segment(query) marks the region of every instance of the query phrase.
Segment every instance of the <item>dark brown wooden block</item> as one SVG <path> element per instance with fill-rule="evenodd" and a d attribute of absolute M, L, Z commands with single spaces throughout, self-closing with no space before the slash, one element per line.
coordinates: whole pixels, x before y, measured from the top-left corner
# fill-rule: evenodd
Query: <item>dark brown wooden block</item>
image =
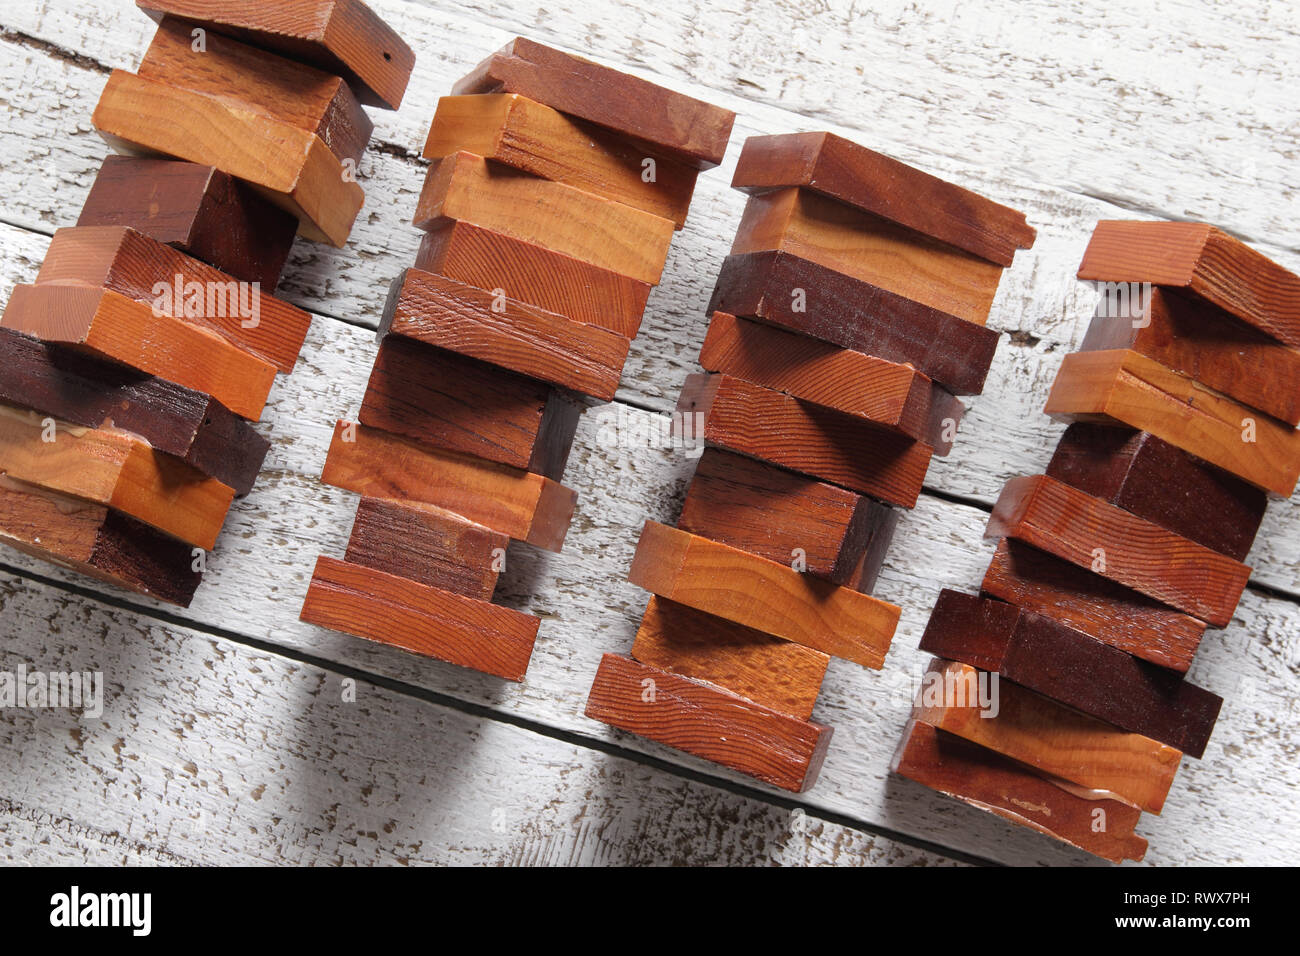
<path fill-rule="evenodd" d="M 768 251 L 727 257 L 722 265 L 708 308 L 776 325 L 844 347 L 894 362 L 910 364 L 956 395 L 980 394 L 997 346 L 998 333 L 786 252 Z"/>
<path fill-rule="evenodd" d="M 1222 704 L 1222 698 L 1183 680 L 1179 674 L 1156 667 L 1043 616 L 1003 602 L 944 589 L 941 593 L 920 644 L 921 650 L 983 670 L 994 671 L 1009 680 L 1131 732 L 1154 738 L 1196 758 L 1202 757 Z"/>
<path fill-rule="evenodd" d="M 588 717 L 711 761 L 786 790 L 802 793 L 814 784 L 829 745 L 832 728 L 781 713 L 732 693 L 612 654 L 605 654 L 595 677 L 585 712 Z"/>
<path fill-rule="evenodd" d="M 167 159 L 112 155 L 105 158 L 80 213 L 77 226 L 125 226 L 163 242 L 242 281 L 259 282 L 266 293 L 274 292 L 298 229 L 296 218 L 241 182 L 211 166 Z"/>
<path fill-rule="evenodd" d="M 641 141 L 655 149 L 703 170 L 721 164 L 736 114 L 621 72 L 519 37 L 488 58 L 453 86 L 453 94 L 517 93 L 563 112 Z"/>
<path fill-rule="evenodd" d="M 359 422 L 435 446 L 506 464 L 558 480 L 563 472 L 581 412 L 580 405 L 545 384 L 480 361 L 396 335 L 382 338 L 359 415 Z"/>
<path fill-rule="evenodd" d="M 826 131 L 749 137 L 745 142 L 731 185 L 752 194 L 788 187 L 806 188 L 866 212 L 875 214 L 1003 266 L 1011 266 L 1016 249 L 1032 247 L 1036 233 L 1021 213 Z"/>

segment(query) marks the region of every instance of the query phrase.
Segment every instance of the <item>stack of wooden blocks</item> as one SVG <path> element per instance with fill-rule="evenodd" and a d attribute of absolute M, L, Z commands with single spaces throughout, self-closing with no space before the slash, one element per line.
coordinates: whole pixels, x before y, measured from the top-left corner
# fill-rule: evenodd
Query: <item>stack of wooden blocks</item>
<path fill-rule="evenodd" d="M 301 614 L 303 620 L 518 682 L 526 675 L 540 619 L 491 603 L 509 540 L 560 551 L 575 507 L 576 493 L 560 484 L 583 398 L 613 399 L 650 290 L 660 277 L 674 230 L 684 223 L 698 172 L 721 163 L 735 114 L 520 37 L 481 64 L 440 101 L 423 153 L 431 162 L 413 222 L 425 232 L 415 265 L 393 281 L 380 328 L 379 349 L 357 423 L 339 421 L 322 476 L 324 482 L 362 495 L 345 558 L 319 557 Z"/>
<path fill-rule="evenodd" d="M 358 159 L 372 129 L 356 98 L 395 108 L 414 60 L 408 49 L 360 3 L 142 2 L 160 24 L 137 74 L 113 70 L 94 115 L 95 126 L 112 146 L 135 156 L 111 156 L 104 162 L 75 227 L 57 230 L 34 284 L 15 287 L 0 323 L 0 541 L 33 555 L 175 604 L 189 605 L 233 498 L 250 492 L 270 444 L 250 423 L 259 419 L 276 373 L 291 372 L 311 322 L 308 313 L 271 296 L 296 232 L 342 244 L 361 204 L 361 191 L 342 164 Z"/>
<path fill-rule="evenodd" d="M 1202 757 L 1223 701 L 1184 679 L 1205 629 L 1228 625 L 1251 571 L 1244 563 L 1262 519 L 1268 495 L 1290 496 L 1300 475 L 1300 392 L 1300 278 L 1211 226 L 1193 223 L 1106 221 L 1097 226 L 1077 276 L 1102 283 L 1102 301 L 1080 351 L 1065 357 L 1045 411 L 1070 423 L 1044 475 L 1013 479 L 996 503 L 986 534 L 999 542 L 979 597 L 943 591 L 920 646 L 936 656 L 896 760 L 898 773 L 1113 861 L 1142 858 L 1148 844 L 1133 832 L 1141 812 L 1160 813 L 1183 754 Z M 994 715 L 968 692 L 999 674 Z"/>
<path fill-rule="evenodd" d="M 881 669 L 901 610 L 870 595 L 900 512 L 916 504 L 932 455 L 949 453 L 963 408 L 955 395 L 981 391 L 999 336 L 985 324 L 1003 269 L 1035 238 L 1023 215 L 830 133 L 752 137 L 743 149 L 732 185 L 752 195 L 710 304 L 711 324 L 699 360 L 709 374 L 692 376 L 680 397 L 674 426 L 706 442 L 676 528 L 647 521 L 628 577 L 653 594 L 629 656 L 605 655 L 588 701 L 587 715 L 797 792 L 813 785 L 831 730 L 809 719 L 831 656 Z"/>

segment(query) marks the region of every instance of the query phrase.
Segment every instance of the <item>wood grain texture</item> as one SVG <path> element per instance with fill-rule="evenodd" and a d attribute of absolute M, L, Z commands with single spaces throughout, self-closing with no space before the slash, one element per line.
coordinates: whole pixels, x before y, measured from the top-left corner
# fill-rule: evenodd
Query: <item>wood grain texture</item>
<path fill-rule="evenodd" d="M 1032 247 L 1036 233 L 1027 223 L 1024 214 L 830 132 L 805 132 L 751 137 L 745 141 L 731 185 L 752 194 L 790 187 L 801 187 L 887 219 L 1002 266 L 1011 266 L 1016 249 Z"/>
<path fill-rule="evenodd" d="M 1052 619 L 1139 658 L 1180 673 L 1187 673 L 1207 628 L 1205 623 L 1100 575 L 1017 540 L 1008 538 L 999 540 L 998 547 L 981 584 L 982 592 Z"/>
<path fill-rule="evenodd" d="M 0 402 L 27 407 L 83 427 L 115 427 L 141 436 L 157 451 L 173 455 L 203 473 L 232 487 L 238 496 L 251 491 L 271 443 L 211 396 L 123 366 L 98 360 L 9 329 L 0 329 Z"/>
<path fill-rule="evenodd" d="M 526 97 L 509 93 L 441 97 L 422 154 L 425 158 L 437 160 L 463 150 L 552 181 L 563 183 L 674 222 L 679 230 L 685 223 L 699 170 L 666 157 L 647 156 L 643 148 L 599 127 L 576 119 Z"/>
<path fill-rule="evenodd" d="M 519 36 L 477 66 L 453 86 L 454 94 L 519 93 L 560 111 L 642 141 L 702 170 L 721 164 L 736 114 L 630 75 Z"/>
<path fill-rule="evenodd" d="M 393 498 L 435 505 L 493 530 L 554 552 L 560 550 L 572 516 L 577 493 L 544 477 L 466 455 L 421 446 L 405 438 L 340 420 L 336 425 L 320 481 L 370 497 Z"/>
<path fill-rule="evenodd" d="M 318 136 L 221 99 L 141 77 L 121 70 L 114 70 L 93 113 L 93 123 L 105 140 L 120 152 L 154 154 L 210 165 L 257 188 L 260 193 L 297 217 L 301 235 L 342 247 L 365 199 L 360 185 L 344 176 L 344 167 Z"/>
<path fill-rule="evenodd" d="M 1002 602 L 945 589 L 940 594 L 920 644 L 920 649 L 942 658 L 1000 674 L 1004 678 L 1123 729 L 1156 739 L 1198 759 L 1203 755 L 1224 700 L 1182 679 L 1182 675 L 1158 668 L 1041 615 Z"/>
<path fill-rule="evenodd" d="M 870 424 L 852 416 L 724 375 L 696 375 L 689 377 L 679 399 L 674 427 L 691 428 L 694 437 L 734 452 L 766 460 L 801 473 L 909 509 L 916 504 L 933 451 L 929 446 Z"/>
<path fill-rule="evenodd" d="M 1094 719 L 1008 681 L 997 682 L 994 709 L 983 710 L 976 689 L 981 672 L 963 663 L 934 659 L 926 671 L 926 686 L 933 684 L 935 692 L 924 690 L 911 718 L 976 744 L 1033 768 L 1048 777 L 1073 783 L 1093 797 L 1117 799 L 1145 812 L 1160 814 L 1182 757 L 1178 750 L 1139 734 L 1128 733 Z"/>
<path fill-rule="evenodd" d="M 580 404 L 538 381 L 398 335 L 382 338 L 358 416 L 362 424 L 398 434 L 422 443 L 483 458 L 559 480 L 563 473 L 581 411 Z"/>
<path fill-rule="evenodd" d="M 1001 755 L 919 722 L 909 722 L 894 760 L 894 772 L 967 803 L 1080 848 L 1115 863 L 1144 858 L 1148 842 L 1133 833 L 1141 812 L 1119 801 L 1078 796 Z M 1099 833 L 1093 824 L 1104 820 L 1104 829 Z"/>
<path fill-rule="evenodd" d="M 659 596 L 725 619 L 876 670 L 882 668 L 901 610 L 887 602 L 801 574 L 787 566 L 653 521 L 645 522 L 627 580 Z"/>
<path fill-rule="evenodd" d="M 242 350 L 271 364 L 284 373 L 292 372 L 312 319 L 309 313 L 247 284 L 243 285 L 229 275 L 127 226 L 78 226 L 56 230 L 35 284 L 81 284 L 101 287 L 152 306 L 173 317 L 193 323 L 216 334 Z"/>
<path fill-rule="evenodd" d="M 223 0 L 218 5 L 200 0 L 137 0 L 137 5 L 155 19 L 167 14 L 183 18 L 345 78 L 364 104 L 395 110 L 400 106 L 415 62 L 415 55 L 399 35 L 361 0 L 255 0 Z"/>
<path fill-rule="evenodd" d="M 896 294 L 979 325 L 985 325 L 1001 277 L 1002 267 L 873 214 L 863 212 L 803 188 L 785 188 L 750 196 L 730 250 L 731 256 L 766 251 L 783 251 L 805 258 Z"/>
<path fill-rule="evenodd" d="M 319 556 L 299 618 L 306 622 L 517 682 L 524 680 L 540 622 L 538 618 L 509 609 L 326 556 Z"/>
<path fill-rule="evenodd" d="M 501 289 L 513 298 L 590 325 L 602 327 L 632 340 L 637 334 L 652 285 L 532 243 L 462 221 L 451 221 L 424 233 L 414 264 L 416 268 L 487 290 Z"/>
<path fill-rule="evenodd" d="M 813 786 L 825 757 L 833 729 L 786 715 L 705 683 L 690 680 L 615 654 L 604 654 L 592 685 L 585 712 L 588 717 L 722 765 L 783 789 L 801 793 Z"/>
<path fill-rule="evenodd" d="M 672 221 L 559 182 L 549 181 L 505 166 L 490 164 L 480 156 L 463 151 L 447 156 L 430 166 L 416 206 L 413 223 L 420 229 L 436 228 L 450 220 L 464 221 L 529 242 L 650 284 L 659 283 L 674 230 Z"/>
<path fill-rule="evenodd" d="M 245 184 L 214 167 L 185 161 L 112 154 L 103 160 L 79 214 L 77 226 L 126 226 L 174 247 L 242 281 L 259 282 L 267 293 L 275 290 L 297 232 L 297 219 Z"/>
<path fill-rule="evenodd" d="M 598 326 L 587 325 L 518 300 L 417 269 L 407 269 L 392 281 L 379 334 L 403 336 L 593 397 L 609 400 L 615 395 L 629 346 L 629 339 Z"/>
<path fill-rule="evenodd" d="M 708 308 L 772 324 L 886 360 L 911 365 L 957 395 L 981 393 L 998 343 L 998 333 L 790 253 L 769 251 L 725 257 Z"/>
<path fill-rule="evenodd" d="M 652 596 L 648 603 L 629 655 L 637 662 L 695 680 L 708 682 L 776 711 L 805 720 L 809 720 L 831 657 L 826 654 L 696 610 L 683 604 Z"/>
<path fill-rule="evenodd" d="M 1121 424 L 1148 432 L 1283 499 L 1291 495 L 1300 476 L 1300 431 L 1248 408 L 1219 393 L 1130 350 L 1067 354 L 1054 383 L 1044 411 L 1061 420 Z"/>

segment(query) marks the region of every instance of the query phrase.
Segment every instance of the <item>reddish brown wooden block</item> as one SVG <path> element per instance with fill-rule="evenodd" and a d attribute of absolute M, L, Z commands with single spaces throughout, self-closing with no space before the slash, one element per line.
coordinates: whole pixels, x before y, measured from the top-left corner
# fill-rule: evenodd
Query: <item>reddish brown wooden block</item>
<path fill-rule="evenodd" d="M 749 137 L 745 142 L 731 185 L 752 194 L 788 187 L 803 187 L 868 213 L 872 213 L 1000 265 L 1011 266 L 1016 249 L 1032 247 L 1036 234 L 1023 214 L 826 131 Z"/>
<path fill-rule="evenodd" d="M 711 761 L 786 790 L 803 792 L 814 784 L 829 745 L 832 728 L 777 712 L 740 696 L 613 654 L 605 654 L 595 677 L 585 712 L 588 717 Z"/>
<path fill-rule="evenodd" d="M 345 557 L 346 562 L 412 580 L 425 585 L 484 601 L 491 601 L 509 541 L 508 537 L 435 506 L 366 497 L 359 502 Z"/>
<path fill-rule="evenodd" d="M 266 293 L 274 292 L 297 231 L 297 220 L 251 188 L 211 166 L 166 159 L 113 155 L 106 156 L 79 215 L 77 226 L 125 226 L 163 242 L 242 281 L 259 282 Z"/>
<path fill-rule="evenodd" d="M 1133 833 L 1141 812 L 1119 801 L 1075 795 L 1016 763 L 989 750 L 915 721 L 909 723 L 894 759 L 893 770 L 903 776 L 986 811 L 1117 863 L 1127 859 L 1140 860 L 1145 855 L 1147 841 Z M 1098 831 L 1096 824 L 1103 820 L 1105 829 Z"/>
<path fill-rule="evenodd" d="M 1179 674 L 1161 669 L 1042 616 L 1010 604 L 944 589 L 940 595 L 920 644 L 921 650 L 983 670 L 998 672 L 1002 677 L 1125 730 L 1156 739 L 1194 757 L 1201 758 L 1217 718 L 1223 699 L 1181 679 Z"/>
<path fill-rule="evenodd" d="M 676 407 L 682 418 L 673 425 L 691 429 L 694 436 L 726 449 L 755 457 L 893 504 L 913 508 L 920 492 L 933 451 L 927 445 L 864 422 L 852 416 L 724 375 L 689 375 Z"/>
<path fill-rule="evenodd" d="M 517 682 L 524 680 L 540 621 L 536 617 L 396 576 L 321 555 L 317 562 L 300 616 L 303 621 Z"/>
<path fill-rule="evenodd" d="M 809 719 L 830 659 L 827 654 L 731 622 L 652 595 L 630 653 L 637 662 L 695 680 L 708 682 L 769 708 L 804 720 Z"/>
<path fill-rule="evenodd" d="M 1205 463 L 1150 433 L 1077 422 L 1065 430 L 1047 470 L 1047 475 L 1235 559 L 1244 560 L 1251 547 L 1268 503 L 1265 493 L 1230 474 Z"/>
<path fill-rule="evenodd" d="M 176 16 L 344 78 L 353 87 L 358 98 L 366 105 L 398 109 L 415 62 L 414 54 L 401 38 L 361 0 L 220 0 L 137 0 L 137 5 L 156 20 L 165 15 Z"/>
<path fill-rule="evenodd" d="M 1114 282 L 1144 282 L 1181 289 L 1229 312 L 1285 344 L 1300 348 L 1300 278 L 1244 243 L 1205 223 L 1125 221 L 1110 220 L 1098 222 L 1078 272 L 1078 278 Z"/>
<path fill-rule="evenodd" d="M 379 332 L 407 337 L 575 391 L 610 401 L 616 393 L 630 343 L 625 337 L 596 326 L 590 326 L 508 297 L 499 297 L 488 291 L 416 269 L 407 269 L 392 282 Z"/>
<path fill-rule="evenodd" d="M 201 578 L 190 546 L 116 510 L 39 489 L 7 478 L 0 486 L 0 542 L 21 552 L 114 585 L 173 604 L 188 607 Z"/>
<path fill-rule="evenodd" d="M 897 523 L 899 512 L 862 495 L 790 472 L 760 461 L 709 447 L 703 452 L 688 490 L 678 523 L 678 528 L 792 567 L 798 559 L 807 573 L 870 593 Z"/>
<path fill-rule="evenodd" d="M 901 609 L 884 601 L 801 574 L 790 567 L 656 522 L 646 521 L 629 574 L 629 581 L 659 596 L 728 620 L 874 669 L 882 667 Z"/>
<path fill-rule="evenodd" d="M 889 361 L 721 312 L 714 312 L 700 355 L 700 363 L 708 372 L 719 372 L 859 417 L 932 446 L 938 454 L 948 454 L 962 410 L 960 403 L 911 366 Z"/>
<path fill-rule="evenodd" d="M 984 536 L 1016 538 L 1133 589 L 1221 628 L 1228 624 L 1251 572 L 1248 566 L 1047 476 L 1024 476 L 1007 482 L 993 510 Z"/>
<path fill-rule="evenodd" d="M 768 251 L 725 258 L 708 308 L 769 323 L 886 360 L 912 365 L 955 394 L 980 394 L 999 340 L 996 332 L 789 253 Z"/>
<path fill-rule="evenodd" d="M 392 334 L 382 338 L 359 415 L 360 423 L 438 447 L 509 465 L 558 480 L 563 473 L 581 411 L 577 403 L 544 384 L 479 361 Z"/>
<path fill-rule="evenodd" d="M 339 420 L 321 477 L 322 482 L 370 497 L 391 498 L 435 505 L 501 533 L 551 551 L 560 551 L 575 505 L 576 493 L 544 477 L 458 453 L 434 449 L 382 431 Z"/>
<path fill-rule="evenodd" d="M 454 94 L 517 93 L 568 114 L 645 143 L 701 170 L 720 165 L 736 114 L 618 71 L 519 37 L 481 63 L 453 87 Z"/>
<path fill-rule="evenodd" d="M 108 290 L 76 285 L 48 284 L 15 287 L 0 321 L 0 326 L 33 335 L 47 342 L 75 346 L 193 390 L 208 394 L 237 414 L 254 421 L 260 416 L 276 373 L 274 366 L 246 353 L 211 332 L 178 319 L 154 315 L 151 307 Z"/>
<path fill-rule="evenodd" d="M 979 745 L 1032 768 L 1049 778 L 1074 784 L 1096 797 L 1110 796 L 1145 812 L 1160 813 L 1182 757 L 1178 750 L 1139 734 L 1129 733 L 1083 714 L 1008 681 L 998 681 L 991 708 L 983 708 L 977 692 L 979 679 L 990 679 L 969 665 L 936 659 L 930 663 L 912 719 Z"/>
<path fill-rule="evenodd" d="M 129 227 L 103 226 L 79 226 L 56 230 L 35 283 L 76 284 L 102 287 L 151 306 L 163 314 L 197 325 L 222 337 L 231 344 L 287 373 L 292 371 L 312 321 L 310 314 L 204 263 Z"/>
<path fill-rule="evenodd" d="M 1013 539 L 1002 539 L 982 583 L 982 592 L 1043 615 L 1137 657 L 1183 674 L 1188 670 L 1206 628 L 1205 623 L 1085 569 Z"/>
<path fill-rule="evenodd" d="M 0 329 L 0 402 L 29 408 L 89 428 L 111 425 L 141 436 L 157 451 L 175 456 L 203 473 L 232 487 L 239 496 L 250 492 L 271 443 L 248 424 L 210 396 L 122 366 L 97 360 L 69 349 L 49 345 L 11 329 Z"/>
<path fill-rule="evenodd" d="M 422 271 L 440 274 L 487 291 L 500 289 L 509 297 L 587 324 L 602 327 L 630 339 L 636 336 L 652 285 L 525 241 L 466 222 L 450 221 L 424 234 L 414 266 Z"/>

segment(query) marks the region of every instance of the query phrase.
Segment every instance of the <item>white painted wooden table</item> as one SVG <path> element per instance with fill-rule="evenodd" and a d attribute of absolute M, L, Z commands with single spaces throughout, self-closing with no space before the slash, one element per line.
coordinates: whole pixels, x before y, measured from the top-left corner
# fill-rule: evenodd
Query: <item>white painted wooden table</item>
<path fill-rule="evenodd" d="M 1149 216 L 1212 220 L 1293 268 L 1300 267 L 1300 126 L 1294 119 L 1300 28 L 1291 2 L 948 2 L 755 0 L 700 5 L 684 0 L 372 0 L 416 49 L 419 63 L 400 114 L 375 112 L 376 136 L 361 165 L 368 201 L 346 250 L 298 243 L 280 293 L 318 315 L 296 372 L 276 385 L 265 421 L 275 443 L 257 490 L 235 505 L 194 605 L 183 613 L 8 552 L 0 553 L 0 670 L 103 670 L 110 699 L 99 722 L 52 710 L 0 710 L 0 853 L 11 862 L 78 862 L 935 864 L 979 860 L 1019 864 L 1087 864 L 1091 858 L 886 773 L 924 656 L 914 648 L 940 587 L 977 588 L 992 548 L 980 538 L 989 505 L 1007 477 L 1042 470 L 1061 428 L 1039 414 L 1060 358 L 1080 341 L 1093 296 L 1071 278 L 1096 218 Z M 828 127 L 1026 211 L 1040 238 L 1005 276 L 990 323 L 1005 334 L 985 395 L 974 399 L 953 456 L 935 461 L 926 495 L 902 523 L 877 593 L 905 610 L 884 672 L 833 662 L 815 717 L 837 728 L 820 783 L 797 799 L 586 719 L 582 707 L 600 654 L 628 648 L 646 596 L 623 581 L 642 519 L 673 521 L 692 462 L 669 450 L 603 447 L 595 437 L 619 413 L 644 424 L 669 410 L 702 342 L 708 293 L 739 218 L 743 197 L 726 185 L 746 135 Z M 342 554 L 355 499 L 316 482 L 334 419 L 355 413 L 375 351 L 372 337 L 388 279 L 411 262 L 419 239 L 409 222 L 424 168 L 416 157 L 437 99 L 468 68 L 517 32 L 586 54 L 739 111 L 727 164 L 702 177 L 688 227 L 678 235 L 614 404 L 588 410 L 564 481 L 583 495 L 563 555 L 514 551 L 500 600 L 544 619 L 527 683 L 518 687 L 298 623 L 296 618 L 317 553 Z M 1274 504 L 1251 559 L 1256 575 L 1229 629 L 1209 633 L 1189 677 L 1228 699 L 1204 760 L 1186 760 L 1162 817 L 1143 818 L 1149 863 L 1300 863 L 1296 691 L 1300 684 L 1300 513 L 1293 504 Z M 5 0 L 0 5 L 0 296 L 34 277 L 53 229 L 73 223 L 105 150 L 89 117 L 110 67 L 135 68 L 152 26 L 127 0 Z M 344 681 L 355 681 L 357 702 L 343 701 Z"/>

